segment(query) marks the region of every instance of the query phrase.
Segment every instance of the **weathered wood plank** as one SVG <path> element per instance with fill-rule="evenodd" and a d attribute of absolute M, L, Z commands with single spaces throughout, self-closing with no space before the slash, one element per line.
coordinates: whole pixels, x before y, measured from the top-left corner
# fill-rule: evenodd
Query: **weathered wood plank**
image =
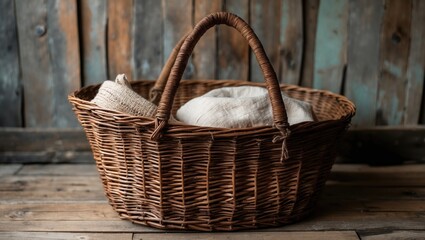
<path fill-rule="evenodd" d="M 304 239 L 309 240 L 330 239 L 328 240 L 337 239 L 344 239 L 351 240 L 358 239 L 356 232 L 352 231 L 329 231 L 315 232 L 312 231 L 308 232 L 245 232 L 223 233 L 190 233 L 192 234 L 184 233 L 157 233 L 135 234 L 133 240 L 155 240 L 159 239 L 166 240 L 195 240 L 200 239 L 217 240 L 221 239 L 244 240 L 255 240 L 259 239 L 268 240 L 291 239 Z"/>
<path fill-rule="evenodd" d="M 51 201 L 102 201 L 106 199 L 102 190 L 102 186 L 99 177 L 95 176 L 8 176 L 2 178 L 2 182 L 0 186 L 0 202 L 38 201 L 48 202 Z"/>
<path fill-rule="evenodd" d="M 114 234 L 108 233 L 64 233 L 42 232 L 2 232 L 0 235 L 0 239 L 9 240 L 34 239 L 32 240 L 43 239 L 41 240 L 48 239 L 75 240 L 75 239 L 88 240 L 94 239 L 111 240 L 121 239 L 124 240 L 129 240 L 133 239 L 131 233 L 112 233 Z"/>
<path fill-rule="evenodd" d="M 163 41 L 164 46 L 163 59 L 164 63 L 179 40 L 192 29 L 193 19 L 193 0 L 182 0 L 180 1 L 163 1 L 164 21 L 164 36 Z M 191 57 L 182 78 L 185 79 L 189 79 L 193 78 L 194 74 L 194 67 L 192 57 Z"/>
<path fill-rule="evenodd" d="M 378 87 L 378 106 L 376 120 L 376 125 L 401 125 L 403 121 L 406 93 L 406 77 L 409 55 L 411 32 L 411 24 L 412 2 L 409 0 L 404 1 L 392 0 L 385 0 L 385 12 L 383 18 L 382 28 L 380 42 L 380 77 Z"/>
<path fill-rule="evenodd" d="M 314 61 L 314 77 L 313 88 L 329 90 L 336 93 L 341 93 L 346 63 L 347 51 L 347 39 L 348 7 L 348 0 L 329 0 L 327 1 L 321 1 L 319 7 L 317 26 Z"/>
<path fill-rule="evenodd" d="M 332 169 L 332 171 L 338 172 L 361 173 L 382 173 L 386 174 L 415 173 L 421 173 L 425 172 L 425 164 L 408 164 L 388 166 L 373 166 L 362 164 L 335 164 Z"/>
<path fill-rule="evenodd" d="M 402 186 L 406 186 L 425 187 L 425 178 L 423 178 L 423 172 L 417 173 L 410 173 L 406 176 L 400 176 L 400 173 L 391 174 L 385 173 L 362 173 L 340 172 L 332 172 L 328 180 L 327 184 L 330 185 L 334 184 L 348 186 L 366 186 L 373 187 L 371 186 L 379 187 L 387 186 L 397 187 Z"/>
<path fill-rule="evenodd" d="M 348 63 L 344 94 L 357 105 L 356 117 L 352 119 L 353 127 L 360 126 L 364 127 L 375 126 L 376 117 L 379 71 L 379 36 L 384 7 L 381 1 L 376 1 L 360 0 L 358 1 L 350 1 L 349 4 L 350 11 L 349 16 L 349 24 L 348 29 L 349 33 L 348 46 Z M 365 55 L 367 52 L 367 58 Z"/>
<path fill-rule="evenodd" d="M 13 0 L 4 0 L 0 2 L 0 42 L 0 57 L 0 107 L 2 110 L 0 113 L 0 127 L 22 127 L 22 116 L 21 112 L 22 96 L 19 65 L 19 53 L 18 46 L 17 29 L 15 15 L 15 8 Z"/>
<path fill-rule="evenodd" d="M 25 127 L 74 127 L 79 126 L 77 121 L 65 96 L 80 87 L 80 78 L 79 43 L 77 24 L 76 0 L 64 1 L 50 1 L 36 0 L 30 2 L 19 0 L 16 4 L 21 66 L 23 85 L 25 89 L 32 89 L 25 92 Z"/>
<path fill-rule="evenodd" d="M 13 175 L 17 173 L 22 167 L 22 165 L 20 164 L 0 164 L 0 177 L 9 175 Z"/>
<path fill-rule="evenodd" d="M 30 175 L 35 176 L 33 175 L 52 176 L 99 176 L 95 164 L 46 164 L 48 165 L 40 164 L 32 164 L 30 165 L 24 165 L 20 171 L 18 175 Z"/>
<path fill-rule="evenodd" d="M 339 231 L 359 229 L 363 230 L 384 228 L 390 229 L 409 230 L 425 230 L 424 224 L 425 218 L 422 214 L 411 212 L 355 212 L 333 211 L 325 208 L 326 212 L 317 212 L 311 216 L 297 223 L 281 227 L 264 229 L 258 230 L 258 232 L 306 231 L 331 231 L 337 229 Z M 122 220 L 103 220 L 87 221 L 79 220 L 61 221 L 51 220 L 29 221 L 6 221 L 0 220 L 0 231 L 40 231 L 63 232 L 89 232 L 120 233 L 132 232 L 136 233 L 151 232 L 163 232 L 163 230 L 147 227 Z"/>
<path fill-rule="evenodd" d="M 82 68 L 84 85 L 92 85 L 104 81 L 108 79 L 107 72 L 107 64 L 106 41 L 107 31 L 107 0 L 82 0 L 79 8 L 82 24 L 80 24 L 82 37 Z"/>
<path fill-rule="evenodd" d="M 121 1 L 108 1 L 108 30 L 107 28 L 108 36 L 107 42 L 108 52 L 108 66 L 109 78 L 115 79 L 116 74 L 125 73 L 129 79 L 132 79 L 132 68 L 131 64 L 132 58 L 132 28 L 133 0 L 123 0 Z"/>
<path fill-rule="evenodd" d="M 282 0 L 282 6 L 280 22 L 280 45 L 279 49 L 280 63 L 279 74 L 280 82 L 282 83 L 298 85 L 300 84 L 300 72 L 302 63 L 303 43 L 303 18 L 302 1 Z"/>
<path fill-rule="evenodd" d="M 317 207 L 327 209 L 334 211 L 353 211 L 376 212 L 425 212 L 425 200 L 411 201 L 403 201 L 402 203 L 398 200 L 350 200 L 346 199 L 342 200 L 337 198 L 333 199 L 322 198 Z"/>
<path fill-rule="evenodd" d="M 343 199 L 354 200 L 395 200 L 402 201 L 406 200 L 423 201 L 425 198 L 425 188 L 421 187 L 411 187 L 413 186 L 397 187 L 391 186 L 385 187 L 381 187 L 365 186 L 359 187 L 355 186 L 333 185 L 327 185 L 323 193 L 323 199 L 341 199 L 342 202 Z"/>
<path fill-rule="evenodd" d="M 314 65 L 315 41 L 316 36 L 317 24 L 317 19 L 318 11 L 320 0 L 303 0 L 304 34 L 304 41 L 303 62 L 301 75 L 302 75 L 301 85 L 307 87 L 313 87 Z"/>
<path fill-rule="evenodd" d="M 36 151 L 90 151 L 90 147 L 83 131 L 78 129 L 56 129 L 52 128 L 48 129 L 32 128 L 2 128 L 0 131 L 0 152 L 13 151 L 27 152 Z"/>
<path fill-rule="evenodd" d="M 378 127 L 367 129 L 354 129 L 349 131 L 339 145 L 338 153 L 346 159 L 345 161 L 350 161 L 358 163 L 366 163 L 377 165 L 388 165 L 401 163 L 402 161 L 407 160 L 421 162 L 425 162 L 425 143 L 423 140 L 425 137 L 425 128 L 419 126 L 417 127 L 404 128 L 392 127 Z"/>
<path fill-rule="evenodd" d="M 424 70 L 425 68 L 425 17 L 425 1 L 415 0 L 412 3 L 411 37 L 411 41 L 408 64 L 406 76 L 407 76 L 407 80 L 406 95 L 404 117 L 403 121 L 404 125 L 418 124 L 421 110 L 421 106 L 425 76 Z M 425 109 L 425 106 L 422 106 L 422 109 Z"/>
<path fill-rule="evenodd" d="M 217 61 L 218 63 L 217 54 L 218 49 L 217 46 L 217 27 L 208 30 L 201 39 L 198 43 L 194 50 L 192 58 L 194 66 L 194 73 L 193 77 L 196 79 L 217 79 Z M 222 7 L 222 0 L 205 1 L 203 0 L 194 0 L 194 22 L 196 23 L 209 14 L 214 12 L 221 11 Z"/>
<path fill-rule="evenodd" d="M 25 203 L 17 204 L 13 203 L 0 205 L 0 221 L 92 221 L 105 220 L 103 221 L 112 220 L 119 220 L 119 216 L 105 200 L 101 202 L 67 202 L 45 203 Z"/>
<path fill-rule="evenodd" d="M 361 231 L 358 231 L 360 238 L 366 240 L 387 240 L 406 239 L 425 239 L 425 231 L 411 231 L 409 230 L 403 231 L 384 229 L 380 230 Z"/>
<path fill-rule="evenodd" d="M 247 42 L 241 35 L 241 34 L 234 29 L 226 26 L 220 26 L 218 29 L 218 79 L 235 79 L 248 81 L 249 75 L 249 47 Z M 248 0 L 226 0 L 224 3 L 224 11 L 231 12 L 236 14 L 247 22 L 249 21 L 249 5 Z"/>
<path fill-rule="evenodd" d="M 93 156 L 91 152 L 87 151 L 47 151 L 25 152 L 7 152 L 0 152 L 0 164 L 17 164 L 52 163 L 56 163 L 89 164 L 93 164 L 94 162 Z"/>
<path fill-rule="evenodd" d="M 281 12 L 282 6 L 282 1 L 278 0 L 261 1 L 259 0 L 250 0 L 250 23 L 255 32 L 262 43 L 266 53 L 268 56 L 272 65 L 276 71 L 278 70 L 280 65 L 279 60 L 279 45 L 281 32 L 280 27 Z M 265 79 L 253 52 L 251 50 L 250 63 L 250 81 L 257 82 L 263 82 Z"/>
<path fill-rule="evenodd" d="M 133 79 L 157 79 L 163 66 L 163 27 L 162 8 L 161 1 L 153 0 L 149 0 L 147 1 L 133 1 L 134 9 L 133 16 L 134 14 L 133 29 L 132 48 L 133 54 L 132 61 Z"/>

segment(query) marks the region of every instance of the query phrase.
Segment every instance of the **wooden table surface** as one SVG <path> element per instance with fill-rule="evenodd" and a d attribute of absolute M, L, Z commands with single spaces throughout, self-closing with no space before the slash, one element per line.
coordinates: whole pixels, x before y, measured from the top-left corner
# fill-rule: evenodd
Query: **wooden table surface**
<path fill-rule="evenodd" d="M 47 165 L 30 165 L 10 164 L 0 166 L 0 239 L 159 239 L 237 239 L 249 240 L 256 239 L 408 239 L 425 239 L 425 165 L 408 165 L 384 167 L 371 167 L 364 165 L 335 165 L 325 190 L 314 214 L 301 222 L 283 227 L 231 233 L 168 232 L 133 224 L 127 221 L 121 220 L 108 204 L 105 197 L 94 165 L 75 164 Z"/>

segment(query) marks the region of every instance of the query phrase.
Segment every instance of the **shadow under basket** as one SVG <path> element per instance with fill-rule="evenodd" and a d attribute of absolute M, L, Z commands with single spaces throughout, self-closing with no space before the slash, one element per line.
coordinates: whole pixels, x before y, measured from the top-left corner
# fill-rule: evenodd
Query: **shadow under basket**
<path fill-rule="evenodd" d="M 164 229 L 189 229 L 205 231 L 228 231 L 278 226 L 294 222 L 308 215 L 314 208 L 334 162 L 337 143 L 346 131 L 355 112 L 355 106 L 345 97 L 329 92 L 288 85 L 279 85 L 275 74 L 258 39 L 241 19 L 229 13 L 215 13 L 203 20 L 194 28 L 194 32 L 186 38 L 167 81 L 155 118 L 138 117 L 102 108 L 90 102 L 97 93 L 99 85 L 88 86 L 70 94 L 69 99 L 90 143 L 99 174 L 109 203 L 122 218 L 136 223 Z M 177 122 L 168 122 L 168 118 L 184 103 L 213 89 L 228 86 L 260 86 L 268 88 L 273 109 L 274 125 L 239 129 L 216 128 L 187 125 Z M 199 38 L 209 27 L 223 23 L 236 28 L 247 39 L 262 68 L 266 83 L 258 83 L 230 80 L 180 80 L 191 51 Z M 280 91 L 293 98 L 308 102 L 312 105 L 317 121 L 300 123 L 288 126 Z M 146 99 L 156 86 L 154 81 L 138 81 L 132 83 L 132 88 Z"/>

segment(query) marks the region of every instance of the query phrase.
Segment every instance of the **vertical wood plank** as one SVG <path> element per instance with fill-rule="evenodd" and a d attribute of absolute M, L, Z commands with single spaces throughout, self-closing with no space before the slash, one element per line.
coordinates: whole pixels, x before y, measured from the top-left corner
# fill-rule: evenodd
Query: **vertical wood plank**
<path fill-rule="evenodd" d="M 179 40 L 187 33 L 192 29 L 193 11 L 193 0 L 170 1 L 162 0 L 164 25 L 164 48 L 163 56 L 164 63 Z M 190 58 L 184 74 L 183 75 L 183 79 L 191 79 L 194 74 L 194 68 L 192 58 Z"/>
<path fill-rule="evenodd" d="M 163 66 L 163 29 L 162 8 L 161 1 L 155 0 L 148 0 L 144 1 L 134 1 L 133 34 L 132 42 L 133 56 L 132 60 L 133 78 L 136 79 L 157 79 Z"/>
<path fill-rule="evenodd" d="M 407 72 L 407 83 L 405 107 L 404 118 L 404 124 L 406 125 L 419 124 L 419 117 L 421 109 L 421 103 L 423 94 L 425 61 L 425 2 L 420 0 L 413 0 L 412 5 L 411 42 Z M 424 106 L 422 106 L 423 110 Z"/>
<path fill-rule="evenodd" d="M 282 2 L 282 11 L 280 21 L 280 27 L 281 31 L 280 38 L 280 47 L 279 51 L 280 55 L 280 65 L 279 72 L 280 80 L 282 83 L 298 85 L 300 82 L 300 71 L 302 62 L 303 42 L 303 20 L 302 1 L 284 0 Z"/>
<path fill-rule="evenodd" d="M 409 54 L 411 30 L 411 18 L 412 4 L 410 0 L 387 0 L 385 3 L 385 10 L 382 27 L 380 42 L 380 78 L 378 86 L 378 102 L 377 117 L 376 121 L 377 125 L 399 125 L 403 123 L 403 119 L 405 103 L 406 85 L 406 76 Z"/>
<path fill-rule="evenodd" d="M 279 55 L 280 27 L 281 7 L 281 0 L 268 0 L 264 1 L 256 0 L 250 0 L 250 21 L 252 27 L 261 41 L 275 71 L 279 69 Z M 259 66 L 254 54 L 253 54 L 251 50 L 250 63 L 250 80 L 254 82 L 264 82 L 264 77 Z"/>
<path fill-rule="evenodd" d="M 312 87 L 313 85 L 314 62 L 315 42 L 316 33 L 317 27 L 317 19 L 318 11 L 320 0 L 304 0 L 303 3 L 304 32 L 304 41 L 303 62 L 302 71 L 301 73 L 302 77 L 301 81 L 301 85 L 307 87 Z"/>
<path fill-rule="evenodd" d="M 344 71 L 346 64 L 347 29 L 348 13 L 348 0 L 329 0 L 325 1 L 321 1 L 319 7 L 315 50 L 314 73 L 314 78 L 313 87 L 316 88 L 329 90 L 340 94 L 342 85 Z"/>
<path fill-rule="evenodd" d="M 108 79 L 107 72 L 106 40 L 107 8 L 107 0 L 81 0 L 80 10 L 81 14 L 80 24 L 82 36 L 82 68 L 84 85 L 90 85 L 98 83 Z"/>
<path fill-rule="evenodd" d="M 353 126 L 374 126 L 376 117 L 377 97 L 379 73 L 379 36 L 383 12 L 383 3 L 379 1 L 359 0 L 357 1 L 350 1 L 349 28 L 348 57 L 348 63 L 344 94 L 357 105 L 357 109 L 356 116 L 352 119 Z"/>
<path fill-rule="evenodd" d="M 22 76 L 24 88 L 28 90 L 25 93 L 25 125 L 29 127 L 76 127 L 78 124 L 66 97 L 70 92 L 80 88 L 79 40 L 77 26 L 77 12 L 75 0 L 64 1 L 52 0 L 45 1 L 41 0 L 29 1 L 16 0 L 16 6 Z"/>
<path fill-rule="evenodd" d="M 0 127 L 22 127 L 21 101 L 22 97 L 21 92 L 21 85 L 19 75 L 19 57 L 17 31 L 15 16 L 15 8 L 13 0 L 2 0 L 0 3 L 0 69 L 0 109 L 3 109 L 0 113 Z"/>
<path fill-rule="evenodd" d="M 122 0 L 120 1 L 108 1 L 108 40 L 107 38 L 108 46 L 108 70 L 110 79 L 114 79 L 117 74 L 124 73 L 131 79 L 132 70 L 131 66 L 132 52 L 131 48 L 132 30 L 132 18 L 133 0 Z"/>
<path fill-rule="evenodd" d="M 194 72 L 194 79 L 217 79 L 217 26 L 207 31 L 198 43 L 194 50 L 193 56 Z M 198 0 L 194 0 L 194 18 L 195 24 L 210 13 L 220 11 L 222 8 L 222 0 L 214 0 L 210 1 Z"/>
<path fill-rule="evenodd" d="M 229 79 L 248 80 L 249 70 L 249 47 L 247 42 L 237 30 L 224 26 L 218 27 L 218 79 Z M 236 14 L 247 22 L 249 21 L 249 4 L 248 0 L 225 0 L 224 11 L 231 12 Z"/>

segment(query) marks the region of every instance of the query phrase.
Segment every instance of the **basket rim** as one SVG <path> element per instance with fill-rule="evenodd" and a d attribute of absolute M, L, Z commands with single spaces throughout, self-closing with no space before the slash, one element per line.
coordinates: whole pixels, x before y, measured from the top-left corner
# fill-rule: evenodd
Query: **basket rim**
<path fill-rule="evenodd" d="M 132 122 L 138 125 L 143 126 L 155 125 L 155 118 L 145 117 L 132 115 L 125 113 L 103 108 L 87 100 L 83 99 L 78 95 L 86 91 L 94 90 L 96 91 L 102 83 L 89 85 L 72 92 L 68 95 L 68 99 L 74 106 L 79 105 L 78 106 L 96 113 L 100 117 L 104 117 L 114 121 L 123 122 Z M 356 109 L 355 105 L 346 97 L 326 90 L 322 90 L 288 84 L 280 84 L 281 89 L 284 91 L 300 91 L 312 94 L 316 94 L 325 95 L 333 98 L 344 108 L 347 113 L 339 118 L 320 121 L 313 121 L 297 123 L 289 126 L 289 129 L 294 130 L 299 130 L 307 128 L 313 128 L 324 125 L 334 125 L 331 123 L 338 123 L 348 121 L 355 115 Z M 182 127 L 190 129 L 194 131 L 213 131 L 214 134 L 219 132 L 224 134 L 229 133 L 234 134 L 238 132 L 242 132 L 247 133 L 252 132 L 257 134 L 260 132 L 270 132 L 270 130 L 276 130 L 272 125 L 268 126 L 262 126 L 242 128 L 224 128 L 201 126 L 192 125 L 181 122 L 169 122 L 168 127 L 172 132 L 175 127 L 181 129 Z M 266 87 L 265 83 L 254 82 L 250 82 L 239 80 L 214 80 L 182 80 L 180 84 L 188 85 L 205 84 L 211 84 L 219 86 L 224 82 L 229 82 L 229 81 L 238 86 L 246 85 L 247 86 L 253 86 Z M 145 84 L 152 84 L 153 80 L 137 80 L 131 82 L 132 85 Z"/>

